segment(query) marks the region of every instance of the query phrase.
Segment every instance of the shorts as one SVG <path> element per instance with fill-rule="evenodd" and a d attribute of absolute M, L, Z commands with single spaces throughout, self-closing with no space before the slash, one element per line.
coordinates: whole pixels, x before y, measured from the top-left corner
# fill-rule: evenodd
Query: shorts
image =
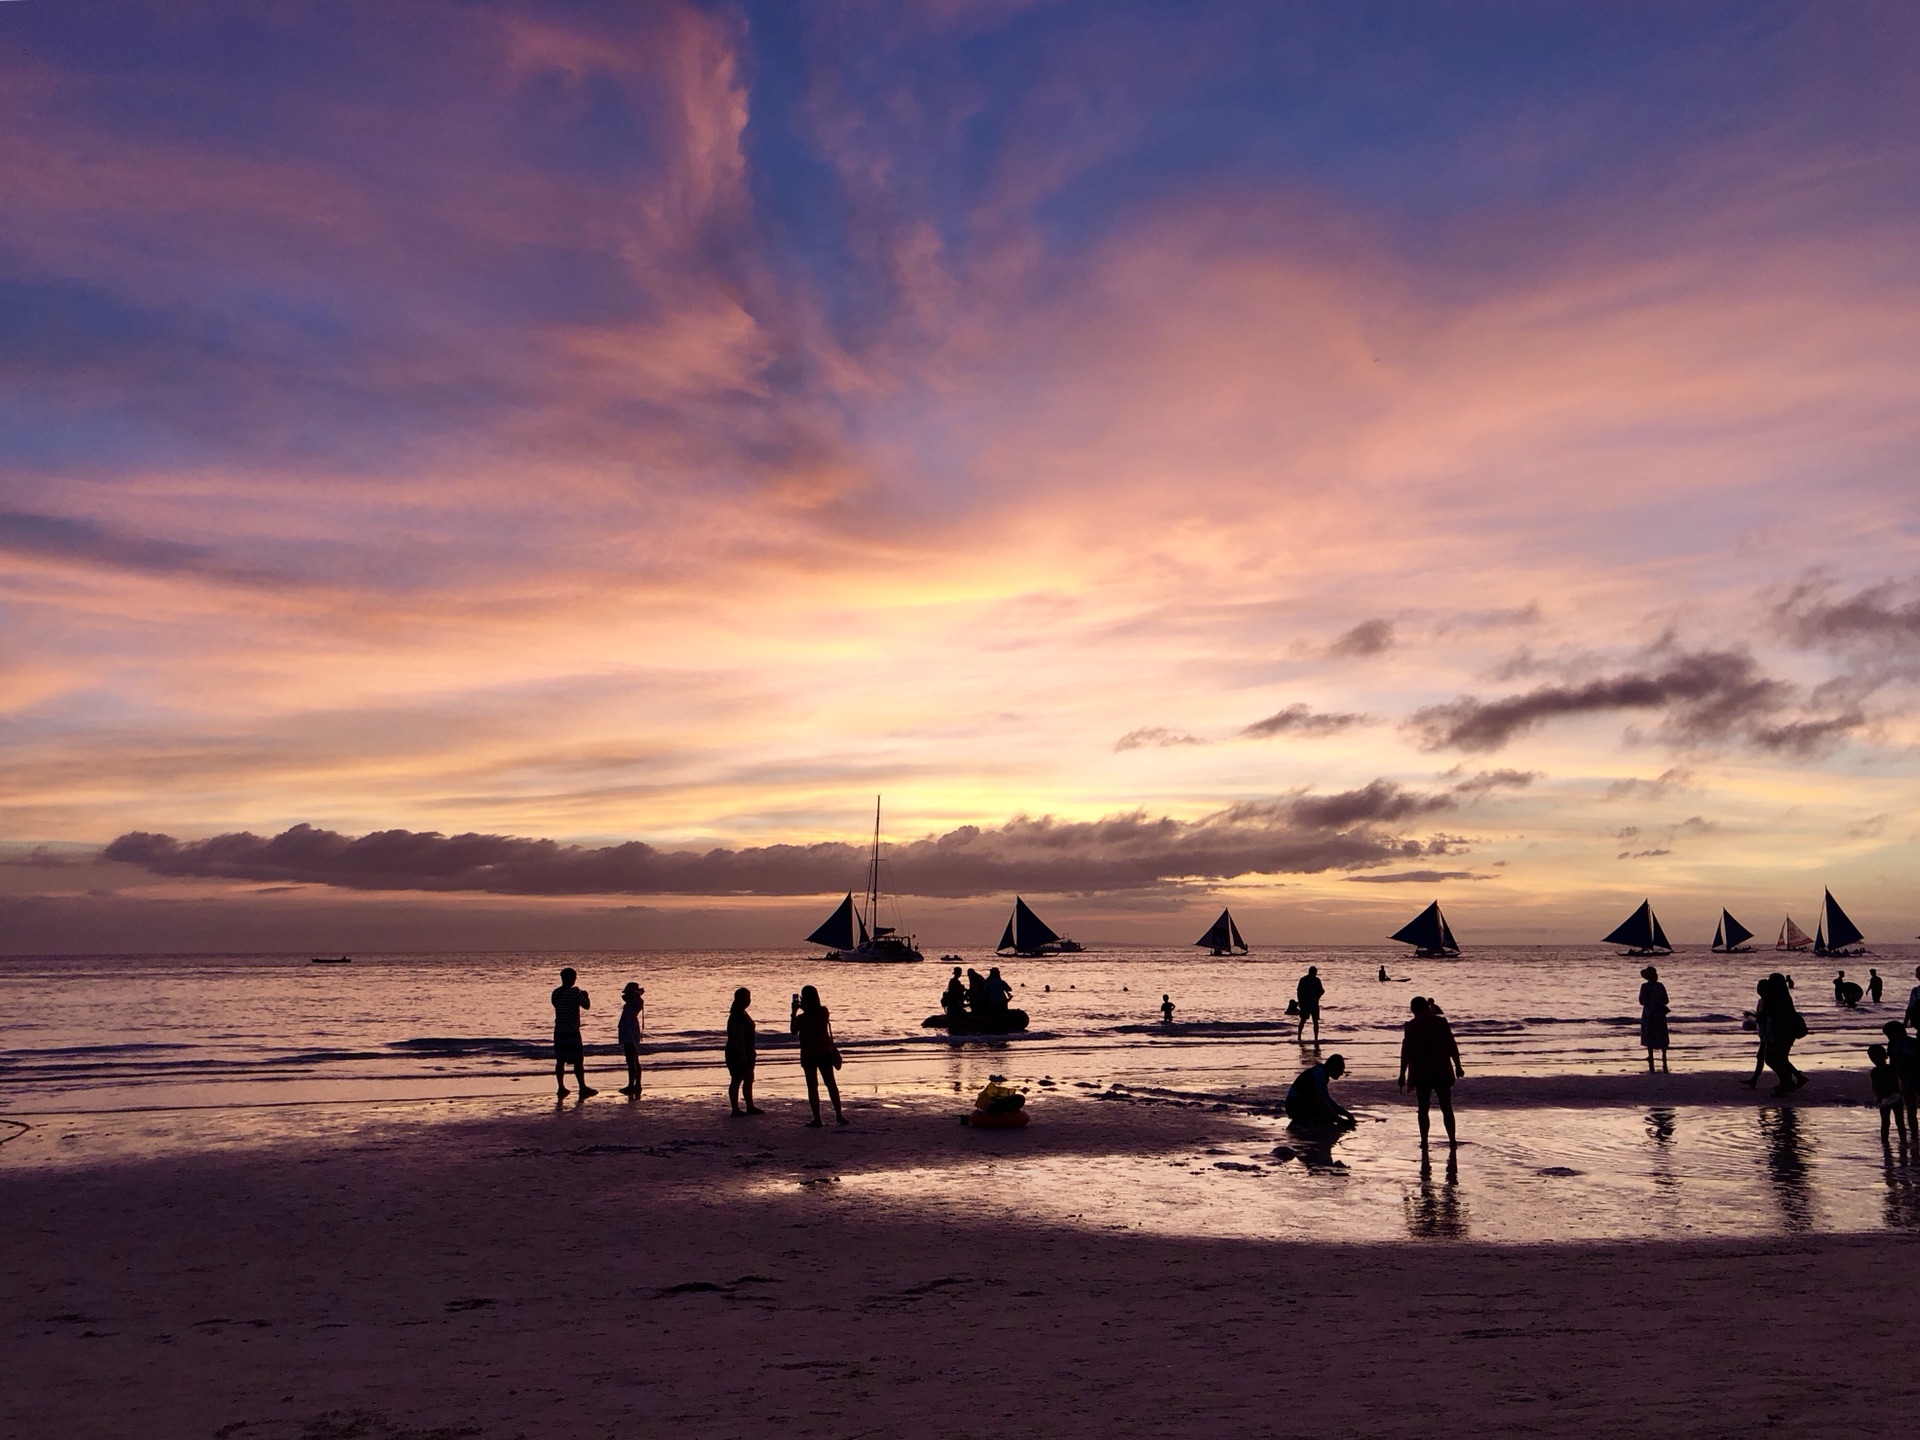
<path fill-rule="evenodd" d="M 584 1047 L 582 1038 L 578 1033 L 570 1034 L 555 1033 L 554 1048 L 557 1061 L 567 1063 L 584 1061 Z"/>
<path fill-rule="evenodd" d="M 729 1055 L 726 1059 L 726 1066 L 730 1079 L 737 1081 L 752 1080 L 755 1072 L 755 1061 L 754 1057 L 738 1058 Z"/>
<path fill-rule="evenodd" d="M 1318 1002 L 1299 1004 L 1298 1013 L 1301 1019 L 1318 1019 L 1320 1015 L 1320 1007 Z"/>

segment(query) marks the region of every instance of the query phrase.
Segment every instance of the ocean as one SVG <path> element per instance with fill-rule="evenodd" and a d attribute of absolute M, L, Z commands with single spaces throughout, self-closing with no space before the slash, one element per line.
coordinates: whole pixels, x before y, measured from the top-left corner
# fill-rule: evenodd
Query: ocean
<path fill-rule="evenodd" d="M 1622 1227 L 1679 1235 L 1920 1228 L 1911 1168 L 1887 1166 L 1871 1109 L 1849 1106 L 1670 1103 L 1656 1083 L 1641 1104 L 1558 1105 L 1547 1087 L 1536 1102 L 1475 1111 L 1475 1080 L 1634 1075 L 1645 1071 L 1636 1031 L 1640 961 L 1599 946 L 1480 949 L 1457 961 L 1416 961 L 1398 947 L 1290 947 L 1225 960 L 1171 949 L 1114 950 L 1027 961 L 965 956 L 976 969 L 1000 963 L 1032 1025 L 1015 1039 L 954 1041 L 919 1023 L 936 1010 L 948 967 L 842 965 L 787 951 L 358 955 L 346 966 L 281 955 L 57 957 L 0 959 L 0 1114 L 30 1128 L 34 1143 L 0 1142 L 0 1164 L 61 1163 L 63 1154 L 162 1153 L 170 1147 L 255 1144 L 530 1105 L 553 1106 L 548 993 L 569 964 L 595 999 L 586 1026 L 590 1067 L 609 1105 L 624 1077 L 613 1036 L 622 985 L 632 979 L 647 989 L 646 1093 L 724 1101 L 723 1028 L 733 988 L 749 986 L 761 1032 L 760 1098 L 787 1102 L 802 1092 L 785 1023 L 790 994 L 814 983 L 832 1011 L 848 1096 L 875 1106 L 933 1094 L 966 1099 L 993 1074 L 1031 1087 L 1038 1117 L 1052 1094 L 1194 1108 L 1195 1152 L 1152 1167 L 1114 1159 L 997 1167 L 1004 1203 L 1076 1217 L 1160 1215 L 1160 1223 L 1205 1233 L 1309 1233 L 1334 1238 L 1468 1235 L 1513 1240 L 1613 1235 Z M 1794 1053 L 1804 1070 L 1865 1076 L 1864 1048 L 1904 1005 L 1920 946 L 1844 962 L 1850 978 L 1887 977 L 1886 1001 L 1849 1010 L 1833 1001 L 1833 963 L 1763 951 L 1731 956 L 1684 950 L 1657 962 L 1672 997 L 1672 1070 L 1731 1072 L 1751 1065 L 1755 1038 L 1741 1027 L 1757 979 L 1775 967 L 1792 971 L 1811 1032 Z M 1309 963 L 1327 983 L 1320 1053 L 1343 1053 L 1365 1124 L 1320 1165 L 1259 1153 L 1210 1156 L 1202 1121 L 1212 1104 L 1270 1103 L 1302 1064 L 1286 1003 Z M 1458 1035 L 1469 1077 L 1457 1090 L 1464 1144 L 1450 1184 L 1442 1160 L 1423 1179 L 1405 1105 L 1382 1097 L 1396 1067 L 1399 1028 L 1413 993 L 1440 1000 Z M 974 1180 L 936 1169 L 857 1182 L 905 1198 Z M 1158 1017 L 1163 993 L 1177 1006 L 1171 1027 Z"/>

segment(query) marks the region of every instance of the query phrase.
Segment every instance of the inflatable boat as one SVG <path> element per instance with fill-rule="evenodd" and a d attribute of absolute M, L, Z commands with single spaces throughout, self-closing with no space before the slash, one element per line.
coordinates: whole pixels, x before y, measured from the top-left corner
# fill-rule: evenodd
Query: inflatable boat
<path fill-rule="evenodd" d="M 922 1023 L 924 1028 L 947 1029 L 951 1035 L 1002 1035 L 1026 1030 L 1029 1020 L 1027 1012 L 1017 1009 L 1010 1009 L 991 1017 L 979 1017 L 966 1013 L 951 1018 L 945 1011 L 928 1016 Z"/>

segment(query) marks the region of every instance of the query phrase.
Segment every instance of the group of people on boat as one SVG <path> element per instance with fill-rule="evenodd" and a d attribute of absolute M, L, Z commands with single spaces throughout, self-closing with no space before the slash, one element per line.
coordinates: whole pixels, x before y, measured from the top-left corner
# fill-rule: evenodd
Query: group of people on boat
<path fill-rule="evenodd" d="M 976 970 L 967 967 L 963 983 L 962 967 L 955 965 L 940 1001 L 942 1016 L 949 1033 L 1004 1033 L 1025 1028 L 1026 1012 L 1011 1008 L 1013 989 L 995 965 L 984 977 Z"/>

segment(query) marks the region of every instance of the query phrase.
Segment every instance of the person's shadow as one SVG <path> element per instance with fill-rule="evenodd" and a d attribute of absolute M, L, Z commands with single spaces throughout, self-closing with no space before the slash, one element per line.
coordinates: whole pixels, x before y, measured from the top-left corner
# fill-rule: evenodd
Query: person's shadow
<path fill-rule="evenodd" d="M 1442 1183 L 1435 1185 L 1431 1157 L 1427 1152 L 1422 1152 L 1418 1187 L 1406 1196 L 1406 1221 L 1410 1236 L 1415 1239 L 1465 1239 L 1468 1234 L 1468 1220 L 1464 1203 L 1458 1191 L 1458 1154 L 1450 1148 L 1446 1159 Z"/>

